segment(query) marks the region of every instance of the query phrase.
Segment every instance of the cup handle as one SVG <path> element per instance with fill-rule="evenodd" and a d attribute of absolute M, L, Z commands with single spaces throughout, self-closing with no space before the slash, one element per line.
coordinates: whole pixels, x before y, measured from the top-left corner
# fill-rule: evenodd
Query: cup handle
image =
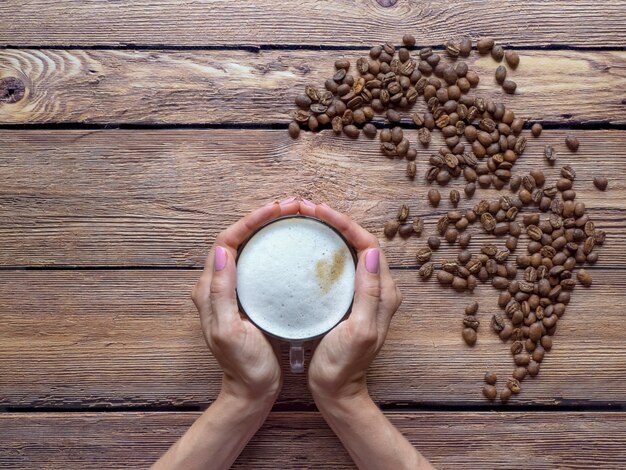
<path fill-rule="evenodd" d="M 291 343 L 289 355 L 290 359 L 290 368 L 293 373 L 300 373 L 304 372 L 304 349 L 302 343 Z"/>

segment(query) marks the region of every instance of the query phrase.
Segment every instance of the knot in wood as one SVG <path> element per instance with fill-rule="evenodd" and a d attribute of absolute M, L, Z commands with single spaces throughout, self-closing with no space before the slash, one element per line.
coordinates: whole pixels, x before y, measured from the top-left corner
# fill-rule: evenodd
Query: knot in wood
<path fill-rule="evenodd" d="M 25 88 L 24 83 L 20 80 L 14 77 L 8 77 L 0 79 L 0 102 L 9 103 L 14 103 L 20 101 L 24 96 L 25 92 Z"/>

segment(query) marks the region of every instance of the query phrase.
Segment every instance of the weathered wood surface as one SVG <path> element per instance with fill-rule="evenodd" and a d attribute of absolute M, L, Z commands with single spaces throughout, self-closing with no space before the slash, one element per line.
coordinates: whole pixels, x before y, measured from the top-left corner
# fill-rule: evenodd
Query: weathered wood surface
<path fill-rule="evenodd" d="M 585 47 L 596 46 L 622 47 L 626 36 L 626 4 L 622 1 L 595 2 L 588 0 L 561 2 L 555 0 L 519 2 L 514 0 L 476 1 L 469 4 L 463 1 L 441 2 L 346 0 L 329 2 L 314 0 L 276 2 L 271 0 L 239 1 L 205 1 L 177 0 L 117 2 L 112 6 L 107 3 L 59 0 L 32 0 L 27 3 L 12 0 L 0 3 L 0 17 L 7 19 L 0 29 L 0 44 L 26 46 L 53 45 L 106 45 L 231 46 L 269 44 L 292 45 L 348 45 L 365 46 L 391 40 L 399 41 L 403 33 L 410 32 L 416 36 L 419 44 L 440 44 L 449 38 L 466 34 L 476 37 L 489 35 L 504 43 L 519 46 L 569 45 Z M 394 5 L 385 9 L 381 4 Z"/>
<path fill-rule="evenodd" d="M 328 203 L 347 213 L 379 237 L 393 266 L 415 266 L 414 253 L 434 231 L 435 221 L 452 206 L 447 199 L 450 187 L 462 188 L 463 178 L 443 189 L 444 200 L 436 210 L 427 205 L 424 177 L 428 156 L 442 144 L 440 133 L 435 134 L 429 150 L 418 146 L 418 178 L 412 182 L 405 177 L 406 161 L 385 159 L 380 153 L 378 140 L 338 138 L 328 130 L 320 134 L 304 134 L 294 142 L 284 130 L 272 130 L 0 131 L 0 246 L 0 266 L 202 266 L 208 249 L 216 234 L 251 210 L 272 199 L 297 195 Z M 576 155 L 564 146 L 565 130 L 545 130 L 540 139 L 530 138 L 526 152 L 513 169 L 520 174 L 540 165 L 553 180 L 563 164 L 571 164 L 578 173 L 575 188 L 598 226 L 608 231 L 608 242 L 601 248 L 599 267 L 625 267 L 626 251 L 621 233 L 625 230 L 626 186 L 626 150 L 623 131 L 571 131 L 582 142 Z M 385 221 L 395 216 L 399 203 L 408 202 L 414 214 L 424 217 L 426 229 L 422 238 L 383 240 L 382 228 Z M 557 165 L 548 169 L 542 151 L 549 142 L 559 153 Z M 592 185 L 593 176 L 609 176 L 609 191 L 601 192 Z M 476 224 L 473 248 L 488 238 Z M 463 198 L 459 207 L 470 207 L 480 200 L 481 191 L 471 200 Z M 438 255 L 445 257 L 457 252 L 443 243 Z M 410 129 L 407 134 L 414 144 L 417 133 Z M 496 192 L 481 193 L 495 197 Z"/>
<path fill-rule="evenodd" d="M 621 413 L 540 413 L 443 413 L 415 412 L 411 413 L 387 413 L 388 417 L 431 462 L 441 469 L 588 469 L 592 468 L 623 469 L 626 464 L 626 421 Z M 78 468 L 91 469 L 120 468 L 147 468 L 198 418 L 198 413 L 146 413 L 0 414 L 0 429 L 4 442 L 0 450 L 0 466 L 9 469 L 39 468 L 54 469 Z M 346 451 L 318 413 L 273 413 L 244 450 L 233 468 L 276 469 L 327 468 L 342 469 L 355 468 Z"/>
<path fill-rule="evenodd" d="M 0 51 L 0 77 L 16 77 L 23 82 L 26 90 L 23 98 L 15 103 L 0 104 L 0 123 L 11 124 L 38 123 L 138 123 L 147 124 L 178 123 L 199 124 L 236 123 L 287 123 L 294 110 L 293 98 L 303 90 L 305 84 L 323 85 L 325 79 L 331 76 L 335 59 L 344 56 L 354 60 L 363 55 L 363 51 L 328 50 L 324 51 L 290 50 L 273 50 L 257 52 L 225 50 L 198 51 L 114 50 L 5 50 Z M 508 75 L 519 83 L 516 96 L 505 95 L 492 77 L 497 64 L 492 58 L 472 56 L 469 65 L 480 73 L 482 82 L 475 91 L 503 101 L 523 117 L 564 123 L 596 121 L 626 123 L 626 52 L 622 51 L 520 51 L 521 65 Z"/>
<path fill-rule="evenodd" d="M 221 371 L 205 345 L 195 307 L 189 297 L 200 271 L 125 270 L 119 271 L 4 271 L 0 271 L 0 304 L 2 312 L 0 339 L 0 407 L 64 407 L 203 406 L 215 398 L 220 386 Z M 369 374 L 371 396 L 379 403 L 460 404 L 488 404 L 480 394 L 485 370 L 497 371 L 502 387 L 514 366 L 507 346 L 488 327 L 492 314 L 498 311 L 497 294 L 490 286 L 480 286 L 472 296 L 441 288 L 434 279 L 422 283 L 414 270 L 397 270 L 392 273 L 404 295 L 404 302 L 394 318 L 387 341 Z M 626 364 L 624 308 L 626 304 L 626 270 L 593 269 L 594 285 L 588 289 L 576 287 L 566 315 L 560 320 L 552 351 L 546 354 L 539 377 L 523 382 L 523 392 L 509 404 L 626 405 Z M 292 407 L 313 404 L 303 375 L 287 374 L 278 403 Z M 460 337 L 464 305 L 475 299 L 480 301 L 478 346 L 470 350 Z M 282 368 L 288 369 L 286 354 Z"/>

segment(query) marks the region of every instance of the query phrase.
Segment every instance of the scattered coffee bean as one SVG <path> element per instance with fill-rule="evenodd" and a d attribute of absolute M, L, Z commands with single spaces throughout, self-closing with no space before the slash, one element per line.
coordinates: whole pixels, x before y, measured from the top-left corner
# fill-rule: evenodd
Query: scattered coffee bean
<path fill-rule="evenodd" d="M 517 68 L 519 64 L 520 58 L 519 60 L 519 55 L 514 51 L 506 51 L 505 54 L 505 59 L 508 65 L 513 69 Z"/>
<path fill-rule="evenodd" d="M 517 86 L 516 82 L 507 79 L 502 82 L 502 87 L 505 92 L 509 94 L 514 94 Z"/>
<path fill-rule="evenodd" d="M 513 394 L 517 394 L 521 391 L 521 387 L 519 382 L 517 379 L 513 378 L 509 378 L 507 381 L 507 387 Z"/>
<path fill-rule="evenodd" d="M 465 308 L 465 313 L 468 315 L 474 315 L 478 312 L 479 306 L 479 304 L 475 301 L 471 303 Z"/>
<path fill-rule="evenodd" d="M 495 42 L 493 38 L 486 37 L 488 38 L 482 38 L 477 41 L 477 49 L 480 54 L 485 54 L 489 53 L 494 46 Z"/>
<path fill-rule="evenodd" d="M 592 278 L 590 273 L 586 270 L 584 269 L 580 269 L 577 274 L 577 278 L 582 285 L 586 287 L 587 287 L 591 286 L 592 282 Z"/>
<path fill-rule="evenodd" d="M 441 196 L 438 190 L 433 188 L 428 191 L 428 199 L 431 205 L 435 207 L 438 206 L 439 203 L 441 199 Z"/>
<path fill-rule="evenodd" d="M 573 135 L 570 134 L 566 136 L 565 142 L 568 149 L 572 151 L 572 152 L 576 152 L 578 150 L 579 146 L 579 142 L 577 138 Z"/>
<path fill-rule="evenodd" d="M 483 395 L 489 400 L 494 401 L 497 396 L 497 390 L 495 386 L 491 385 L 488 384 L 483 387 Z"/>
<path fill-rule="evenodd" d="M 409 34 L 407 34 L 403 36 L 402 41 L 404 45 L 411 48 L 415 46 L 416 42 L 416 40 L 414 36 Z"/>
<path fill-rule="evenodd" d="M 418 273 L 421 278 L 425 280 L 431 277 L 434 270 L 434 266 L 433 263 L 429 262 L 424 264 L 419 268 Z"/>
<path fill-rule="evenodd" d="M 394 237 L 397 232 L 399 228 L 400 224 L 398 221 L 394 220 L 387 222 L 384 227 L 384 233 L 386 237 L 390 239 Z"/>
<path fill-rule="evenodd" d="M 500 399 L 503 404 L 506 404 L 510 398 L 512 393 L 510 389 L 508 388 L 503 388 L 500 392 Z"/>
<path fill-rule="evenodd" d="M 411 236 L 414 233 L 412 224 L 401 224 L 398 229 L 398 231 L 399 235 L 403 238 L 407 238 Z"/>
<path fill-rule="evenodd" d="M 458 190 L 454 190 L 454 189 L 450 191 L 449 197 L 452 204 L 456 207 L 458 204 L 460 200 L 460 194 Z"/>
<path fill-rule="evenodd" d="M 294 139 L 298 137 L 300 133 L 300 127 L 297 122 L 294 121 L 289 124 L 289 129 L 288 127 L 289 135 Z"/>
<path fill-rule="evenodd" d="M 593 181 L 596 188 L 602 191 L 605 191 L 608 185 L 608 179 L 605 177 L 595 177 Z"/>
<path fill-rule="evenodd" d="M 534 137 L 538 137 L 541 135 L 542 129 L 543 129 L 541 124 L 539 123 L 534 123 L 531 128 L 531 132 Z"/>
<path fill-rule="evenodd" d="M 497 381 L 497 377 L 496 373 L 492 372 L 487 372 L 485 375 L 484 379 L 487 384 L 491 385 L 495 385 Z"/>
<path fill-rule="evenodd" d="M 491 49 L 491 54 L 492 58 L 498 62 L 499 62 L 503 59 L 504 55 L 504 50 L 502 46 L 496 45 Z"/>
<path fill-rule="evenodd" d="M 471 328 L 463 328 L 462 335 L 463 338 L 467 345 L 472 346 L 474 346 L 476 342 L 477 338 L 477 334 L 475 330 Z M 439 271 L 442 272 L 446 272 L 444 271 Z"/>
<path fill-rule="evenodd" d="M 498 84 L 502 84 L 505 80 L 507 75 L 507 71 L 505 67 L 501 65 L 496 68 L 495 75 L 495 79 Z"/>

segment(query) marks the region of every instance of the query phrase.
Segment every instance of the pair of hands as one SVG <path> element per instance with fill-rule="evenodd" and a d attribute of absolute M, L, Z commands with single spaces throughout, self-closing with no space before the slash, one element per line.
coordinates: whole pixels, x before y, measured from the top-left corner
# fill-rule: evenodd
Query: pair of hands
<path fill-rule="evenodd" d="M 219 234 L 208 255 L 203 273 L 192 293 L 192 298 L 199 312 L 203 331 L 209 347 L 225 373 L 221 393 L 250 400 L 265 398 L 273 403 L 281 388 L 282 380 L 278 344 L 267 337 L 239 312 L 236 297 L 236 268 L 235 259 L 238 247 L 258 228 L 274 218 L 298 213 L 317 217 L 335 227 L 357 251 L 358 259 L 355 282 L 355 298 L 350 316 L 323 337 L 315 349 L 309 368 L 309 386 L 316 401 L 340 400 L 366 393 L 366 371 L 382 346 L 392 317 L 402 301 L 401 293 L 392 278 L 385 258 L 375 237 L 346 216 L 323 204 L 318 205 L 306 200 L 291 198 L 269 204 L 249 214 Z"/>

